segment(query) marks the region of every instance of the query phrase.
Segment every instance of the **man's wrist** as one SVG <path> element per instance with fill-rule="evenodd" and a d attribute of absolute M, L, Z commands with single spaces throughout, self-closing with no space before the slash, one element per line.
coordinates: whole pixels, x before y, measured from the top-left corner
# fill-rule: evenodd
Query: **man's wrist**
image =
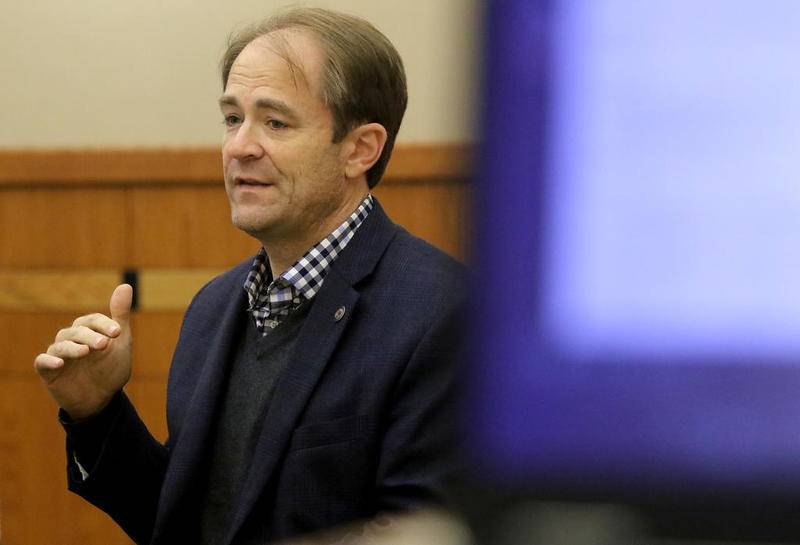
<path fill-rule="evenodd" d="M 77 424 L 82 422 L 89 421 L 97 417 L 105 411 L 113 401 L 117 394 L 116 394 L 103 402 L 89 407 L 73 407 L 69 408 L 61 407 L 59 412 L 60 418 L 64 417 L 63 419 L 67 422 Z"/>
<path fill-rule="evenodd" d="M 90 473 L 99 459 L 106 440 L 120 411 L 122 394 L 120 390 L 98 413 L 87 418 L 77 421 L 63 409 L 59 409 L 59 420 L 66 433 L 68 447 L 74 454 L 75 460 L 79 460 L 82 468 Z"/>

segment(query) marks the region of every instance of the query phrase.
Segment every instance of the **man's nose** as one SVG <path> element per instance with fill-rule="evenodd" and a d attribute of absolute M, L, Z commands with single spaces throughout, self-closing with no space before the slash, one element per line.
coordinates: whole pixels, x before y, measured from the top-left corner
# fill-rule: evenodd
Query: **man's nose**
<path fill-rule="evenodd" d="M 258 137 L 258 129 L 248 122 L 244 122 L 239 127 L 226 141 L 225 145 L 228 155 L 239 160 L 257 159 L 264 155 L 264 149 Z"/>

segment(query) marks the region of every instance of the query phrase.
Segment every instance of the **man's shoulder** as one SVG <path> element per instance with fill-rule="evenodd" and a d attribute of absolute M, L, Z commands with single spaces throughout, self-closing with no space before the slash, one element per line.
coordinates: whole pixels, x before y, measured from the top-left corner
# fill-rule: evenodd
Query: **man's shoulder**
<path fill-rule="evenodd" d="M 388 217 L 376 199 L 373 210 L 356 233 L 347 247 L 331 267 L 348 283 L 365 295 L 386 290 L 420 295 L 449 289 L 454 294 L 458 293 L 458 287 L 466 282 L 466 267 L 455 259 L 422 239 L 411 234 Z"/>
<path fill-rule="evenodd" d="M 403 278 L 408 282 L 417 285 L 421 284 L 434 288 L 461 284 L 466 281 L 467 271 L 465 265 L 448 254 L 424 240 L 413 235 L 401 228 L 387 249 L 380 264 L 379 271 Z"/>
<path fill-rule="evenodd" d="M 428 324 L 439 316 L 453 313 L 454 309 L 461 308 L 466 299 L 467 285 L 467 269 L 463 264 L 436 247 L 400 228 L 386 249 L 373 272 L 360 287 L 363 302 L 377 312 L 391 316 L 393 322 Z"/>

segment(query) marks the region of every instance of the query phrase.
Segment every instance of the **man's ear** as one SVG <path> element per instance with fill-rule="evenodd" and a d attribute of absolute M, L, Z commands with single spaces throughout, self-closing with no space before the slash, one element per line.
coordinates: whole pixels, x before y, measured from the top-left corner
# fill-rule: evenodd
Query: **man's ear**
<path fill-rule="evenodd" d="M 350 144 L 347 148 L 348 154 L 345 160 L 345 176 L 350 179 L 362 176 L 377 162 L 380 157 L 387 139 L 386 129 L 378 123 L 369 123 L 353 128 L 346 137 Z"/>

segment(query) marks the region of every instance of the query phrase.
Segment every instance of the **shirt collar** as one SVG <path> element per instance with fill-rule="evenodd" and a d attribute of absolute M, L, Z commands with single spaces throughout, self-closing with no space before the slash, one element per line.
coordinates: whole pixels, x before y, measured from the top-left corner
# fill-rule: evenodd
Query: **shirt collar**
<path fill-rule="evenodd" d="M 347 245 L 356 231 L 367 217 L 373 206 L 373 197 L 369 193 L 358 207 L 347 219 L 325 238 L 310 249 L 297 261 L 273 281 L 267 254 L 263 246 L 258 252 L 244 286 L 249 300 L 249 310 L 253 312 L 260 310 L 262 315 L 269 315 L 270 299 L 286 301 L 290 297 L 294 306 L 303 300 L 312 299 L 322 286 L 331 265 L 338 255 Z M 275 296 L 290 287 L 291 294 Z"/>

